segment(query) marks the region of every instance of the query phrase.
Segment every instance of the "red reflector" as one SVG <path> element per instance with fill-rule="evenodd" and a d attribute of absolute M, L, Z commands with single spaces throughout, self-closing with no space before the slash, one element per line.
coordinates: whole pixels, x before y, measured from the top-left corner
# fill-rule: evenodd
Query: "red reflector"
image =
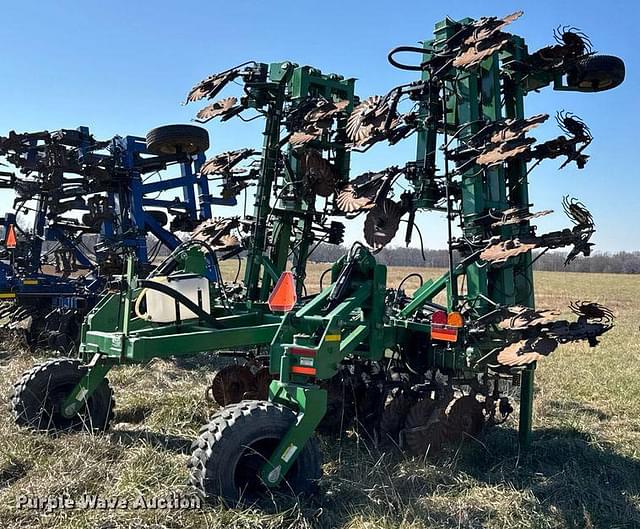
<path fill-rule="evenodd" d="M 289 271 L 286 271 L 282 273 L 268 299 L 268 305 L 271 311 L 284 312 L 290 311 L 294 307 L 297 300 L 295 285 L 295 281 L 293 273 Z"/>
<path fill-rule="evenodd" d="M 295 355 L 315 357 L 316 355 L 316 351 L 311 349 L 307 349 L 294 347 L 288 348 L 288 352 Z"/>
<path fill-rule="evenodd" d="M 291 372 L 295 374 L 298 374 L 310 376 L 315 376 L 317 372 L 315 368 L 310 367 L 298 366 L 292 366 L 291 368 Z"/>
<path fill-rule="evenodd" d="M 432 326 L 431 331 L 431 338 L 437 340 L 452 342 L 457 341 L 458 335 L 457 329 L 453 329 L 439 326 Z"/>
<path fill-rule="evenodd" d="M 13 224 L 9 224 L 7 231 L 5 242 L 5 247 L 11 249 L 15 249 L 17 245 L 17 241 L 14 226 Z"/>
<path fill-rule="evenodd" d="M 431 320 L 432 324 L 438 324 L 443 325 L 447 324 L 448 317 L 446 312 L 444 311 L 435 311 L 431 316 Z"/>

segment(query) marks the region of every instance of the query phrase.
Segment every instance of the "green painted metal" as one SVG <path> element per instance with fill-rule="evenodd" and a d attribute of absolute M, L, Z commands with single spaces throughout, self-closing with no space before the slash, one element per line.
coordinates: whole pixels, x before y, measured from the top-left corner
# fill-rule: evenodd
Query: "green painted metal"
<path fill-rule="evenodd" d="M 528 448 L 531 443 L 533 420 L 533 400 L 534 386 L 535 364 L 529 366 L 522 372 L 521 377 L 520 415 L 519 422 L 519 443 L 524 448 Z"/>
<path fill-rule="evenodd" d="M 266 287 L 269 282 L 268 276 L 262 275 L 263 287 L 261 292 L 259 285 L 261 274 L 263 256 L 267 248 L 267 240 L 268 218 L 271 210 L 270 202 L 277 173 L 281 119 L 285 102 L 285 91 L 294 69 L 294 65 L 290 63 L 285 63 L 276 66 L 272 65 L 272 70 L 277 69 L 278 77 L 271 76 L 272 82 L 266 84 L 266 91 L 270 100 L 265 125 L 263 151 L 259 178 L 256 191 L 254 209 L 255 219 L 255 227 L 253 244 L 248 253 L 244 281 L 247 291 L 247 298 L 251 301 L 265 301 L 268 293 Z"/>
<path fill-rule="evenodd" d="M 265 79 L 252 85 L 247 91 L 248 105 L 262 110 L 266 116 L 261 162 L 253 212 L 255 225 L 252 243 L 247 256 L 244 280 L 247 292 L 243 300 L 230 302 L 221 294 L 219 285 L 211 283 L 210 294 L 216 327 L 195 319 L 166 324 L 153 323 L 134 316 L 132 308 L 142 289 L 138 288 L 133 255 L 127 258 L 127 273 L 120 291 L 108 293 L 89 314 L 82 328 L 80 353 L 90 366 L 87 374 L 66 400 L 69 413 L 78 408 L 78 395 L 87 398 L 113 365 L 147 362 L 151 359 L 193 355 L 214 350 L 244 350 L 270 345 L 280 326 L 284 315 L 271 313 L 266 303 L 272 286 L 286 267 L 291 256 L 296 277 L 298 293 L 302 292 L 315 212 L 315 195 L 294 200 L 283 198 L 283 191 L 299 183 L 303 175 L 298 160 L 291 151 L 287 159 L 292 172 L 283 169 L 280 157 L 284 105 L 311 96 L 322 96 L 330 100 L 349 100 L 348 110 L 353 109 L 355 80 L 333 74 L 326 75 L 314 68 L 285 62 L 259 65 L 258 70 L 265 72 Z M 205 255 L 197 245 L 175 252 L 173 273 L 193 273 L 206 276 L 207 266 Z M 330 149 L 340 178 L 347 181 L 349 168 L 349 153 L 343 144 L 336 144 L 327 137 L 314 143 L 314 149 Z M 291 240 L 294 223 L 298 228 L 293 246 Z M 268 229 L 273 229 L 273 240 L 267 244 Z M 346 127 L 346 120 L 341 118 L 339 128 Z M 308 402 L 315 403 L 316 398 L 311 395 Z"/>
<path fill-rule="evenodd" d="M 316 406 L 323 406 L 324 392 L 315 382 L 328 379 L 336 373 L 341 361 L 350 356 L 366 359 L 381 359 L 386 349 L 403 348 L 417 332 L 431 346 L 426 354 L 429 367 L 453 370 L 463 378 L 488 373 L 487 359 L 505 343 L 498 332 L 480 342 L 469 340 L 466 329 L 461 329 L 456 343 L 440 343 L 430 340 L 431 325 L 411 320 L 424 307 L 436 308 L 434 298 L 446 291 L 446 308 L 449 312 L 463 306 L 470 307 L 474 317 L 480 320 L 499 307 L 519 305 L 535 308 L 531 252 L 521 255 L 498 267 L 479 265 L 479 251 L 464 249 L 457 265 L 451 260 L 448 272 L 436 279 L 427 280 L 398 313 L 391 317 L 385 316 L 386 269 L 374 263 L 370 254 L 362 249 L 344 258 L 333 265 L 331 285 L 306 305 L 285 317 L 271 344 L 270 363 L 272 373 L 279 373 L 279 382 L 273 383 L 271 399 L 298 410 L 298 419 L 262 469 L 262 477 L 268 485 L 277 485 L 326 410 L 315 409 L 313 419 L 305 419 L 312 398 L 316 398 Z M 504 119 L 524 119 L 524 95 L 552 84 L 555 90 L 571 90 L 563 82 L 561 73 L 551 70 L 523 74 L 503 67 L 504 63 L 523 63 L 528 52 L 523 39 L 512 35 L 505 50 L 487 57 L 477 68 L 466 70 L 450 67 L 418 100 L 423 125 L 418 130 L 415 176 L 410 177 L 414 210 L 446 210 L 450 224 L 458 215 L 462 220 L 462 234 L 465 241 L 486 240 L 495 235 L 484 220 L 491 210 L 501 212 L 511 208 L 524 209 L 529 207 L 527 168 L 523 161 L 510 161 L 502 166 L 483 170 L 473 163 L 455 177 L 449 176 L 448 159 L 445 154 L 446 209 L 440 205 L 443 195 L 434 180 L 439 145 L 448 147 L 451 134 L 462 144 L 488 123 Z M 521 384 L 519 440 L 521 447 L 529 446 L 531 439 L 535 364 L 514 372 Z M 424 42 L 424 61 L 443 50 L 445 41 L 459 31 L 459 24 L 473 21 L 446 19 L 436 24 L 433 39 Z M 498 231 L 506 240 L 530 233 L 529 222 L 501 226 Z M 332 293 L 339 287 L 341 275 L 352 267 L 348 290 L 337 303 L 331 304 Z M 295 368 L 312 366 L 314 375 L 296 374 Z M 452 195 L 459 197 L 459 211 L 452 210 Z M 421 79 L 431 82 L 426 69 Z M 466 291 L 459 289 L 460 280 L 464 282 Z"/>
<path fill-rule="evenodd" d="M 83 377 L 78 384 L 64 401 L 61 406 L 61 411 L 64 417 L 73 417 L 79 411 L 82 406 L 98 387 L 112 367 L 113 363 L 106 360 L 98 354 L 89 365 L 89 370 Z"/>
<path fill-rule="evenodd" d="M 295 408 L 299 419 L 285 436 L 261 470 L 262 477 L 269 486 L 275 486 L 281 481 L 304 445 L 312 435 L 326 412 L 327 392 L 314 383 L 314 379 L 325 380 L 335 375 L 343 359 L 352 354 L 375 360 L 381 360 L 385 349 L 384 304 L 386 286 L 386 266 L 376 264 L 374 257 L 363 247 L 340 259 L 333 267 L 333 274 L 336 280 L 339 274 L 351 266 L 351 272 L 348 289 L 341 297 L 332 300 L 333 286 L 327 288 L 312 301 L 299 310 L 288 314 L 283 320 L 271 345 L 270 356 L 271 371 L 279 373 L 279 381 L 272 382 L 270 400 Z M 313 375 L 298 374 L 295 370 L 300 367 L 313 369 Z M 311 340 L 311 335 L 319 337 Z"/>
<path fill-rule="evenodd" d="M 439 294 L 445 295 L 447 312 L 467 307 L 478 320 L 498 307 L 520 304 L 535 307 L 530 252 L 508 261 L 504 266 L 493 268 L 478 264 L 478 252 L 463 247 L 458 264 L 451 259 L 448 271 L 438 278 L 426 281 L 397 313 L 387 314 L 387 271 L 365 247 L 356 245 L 331 268 L 331 286 L 287 314 L 273 314 L 266 304 L 274 282 L 291 264 L 299 297 L 303 292 L 318 197 L 289 193 L 304 177 L 301 160 L 291 149 L 282 154 L 284 107 L 311 96 L 349 101 L 349 112 L 355 104 L 354 80 L 287 62 L 259 65 L 266 77 L 246 89 L 248 104 L 266 115 L 261 162 L 253 211 L 254 229 L 243 280 L 248 293 L 241 300 L 227 301 L 215 281 L 210 285 L 214 326 L 197 318 L 168 324 L 152 323 L 133 316 L 132 305 L 143 290 L 138 287 L 133 257 L 129 258 L 122 290 L 105 296 L 89 315 L 82 329 L 81 350 L 90 370 L 64 402 L 65 413 L 72 416 L 114 365 L 145 362 L 153 358 L 193 355 L 212 350 L 241 350 L 269 346 L 270 372 L 279 376 L 270 386 L 269 400 L 294 409 L 298 418 L 259 472 L 269 487 L 280 483 L 327 411 L 327 392 L 317 383 L 333 377 L 348 356 L 379 362 L 387 352 L 397 352 L 411 345 L 412 338 L 419 337 L 425 348 L 427 367 L 466 377 L 489 373 L 488 356 L 502 344 L 498 332 L 479 343 L 471 339 L 467 328 L 460 329 L 456 342 L 440 342 L 431 339 L 431 324 L 413 318 L 423 309 L 441 309 L 433 302 Z M 449 223 L 460 217 L 464 240 L 486 240 L 494 234 L 484 220 L 489 211 L 529 207 L 527 165 L 518 161 L 482 171 L 477 165 L 470 165 L 460 174 L 450 173 L 448 156 L 444 154 L 445 192 L 436 183 L 437 150 L 448 147 L 453 136 L 464 143 L 489 122 L 524 117 L 524 95 L 552 83 L 555 89 L 569 89 L 553 71 L 538 72 L 525 76 L 501 67 L 505 60 L 521 61 L 528 53 L 522 38 L 513 36 L 506 50 L 488 57 L 474 70 L 450 68 L 433 82 L 425 72 L 422 79 L 431 83 L 430 89 L 416 98 L 423 123 L 419 128 L 415 166 L 420 169 L 410 182 L 413 194 L 412 211 L 446 211 Z M 533 414 L 534 365 L 519 372 L 521 386 L 519 440 L 524 448 L 530 443 Z M 313 140 L 313 148 L 330 154 L 340 181 L 348 182 L 350 155 L 345 143 L 322 137 Z M 200 249 L 193 247 L 176 252 L 174 273 L 190 272 L 207 276 L 207 260 Z M 444 41 L 457 33 L 460 23 L 447 19 L 435 25 L 434 38 L 424 43 L 424 60 L 443 50 Z M 507 239 L 530 232 L 528 222 L 500 227 L 500 234 Z M 339 133 L 344 133 L 346 118 L 338 119 Z"/>
<path fill-rule="evenodd" d="M 261 470 L 261 477 L 264 483 L 271 487 L 277 486 L 282 480 L 295 461 L 300 452 L 319 424 L 326 410 L 327 400 L 326 392 L 314 386 L 307 386 L 299 384 L 291 384 L 275 381 L 271 383 L 269 400 L 290 407 L 295 407 L 297 414 L 296 428 L 289 430 L 279 443 L 271 457 Z"/>

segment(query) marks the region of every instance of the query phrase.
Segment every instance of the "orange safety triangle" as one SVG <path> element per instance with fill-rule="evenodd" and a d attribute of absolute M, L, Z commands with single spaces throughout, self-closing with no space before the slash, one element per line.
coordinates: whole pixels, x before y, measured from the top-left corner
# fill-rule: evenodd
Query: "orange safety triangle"
<path fill-rule="evenodd" d="M 9 224 L 5 241 L 5 244 L 6 248 L 14 249 L 17 245 L 17 241 L 14 226 L 13 224 Z"/>
<path fill-rule="evenodd" d="M 268 299 L 268 305 L 271 311 L 284 312 L 290 311 L 294 307 L 297 300 L 294 275 L 289 270 L 282 273 Z"/>

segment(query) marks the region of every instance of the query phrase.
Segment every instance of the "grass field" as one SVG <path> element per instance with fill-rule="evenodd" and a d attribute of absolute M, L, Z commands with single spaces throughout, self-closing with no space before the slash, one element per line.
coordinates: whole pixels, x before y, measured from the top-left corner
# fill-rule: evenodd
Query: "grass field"
<path fill-rule="evenodd" d="M 115 369 L 109 376 L 116 393 L 116 418 L 111 432 L 100 435 L 70 435 L 54 438 L 16 428 L 5 406 L 0 413 L 0 528 L 8 528 L 211 528 L 302 528 L 307 527 L 357 529 L 390 528 L 640 528 L 640 276 L 537 273 L 535 279 L 539 306 L 565 310 L 570 299 L 594 299 L 612 308 L 618 317 L 616 328 L 603 337 L 600 347 L 590 350 L 586 345 L 564 346 L 538 366 L 533 449 L 524 453 L 518 452 L 513 420 L 487 433 L 482 439 L 454 447 L 434 461 L 380 454 L 353 435 L 337 440 L 322 440 L 325 462 L 320 497 L 299 502 L 281 499 L 264 512 L 257 509 L 232 510 L 215 504 L 198 510 L 72 509 L 43 514 L 40 510 L 15 508 L 17 496 L 68 496 L 74 500 L 86 494 L 110 498 L 162 497 L 174 493 L 188 493 L 186 463 L 190 441 L 211 412 L 202 396 L 212 367 L 195 364 L 180 367 L 170 361 L 155 361 L 146 366 Z M 35 355 L 11 350 L 0 354 L 0 392 L 5 401 L 14 380 L 47 352 Z M 314 265 L 307 285 L 314 292 L 321 268 Z M 395 269 L 390 272 L 392 284 L 411 270 Z"/>

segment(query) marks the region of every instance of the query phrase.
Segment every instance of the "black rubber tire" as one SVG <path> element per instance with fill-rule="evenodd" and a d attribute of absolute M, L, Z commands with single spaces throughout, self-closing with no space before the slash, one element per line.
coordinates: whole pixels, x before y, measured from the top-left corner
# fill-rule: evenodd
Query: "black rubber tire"
<path fill-rule="evenodd" d="M 24 373 L 20 380 L 14 385 L 10 400 L 10 408 L 17 424 L 37 430 L 61 433 L 71 431 L 103 431 L 107 429 L 113 416 L 114 405 L 113 392 L 106 377 L 93 394 L 88 398 L 83 407 L 74 417 L 69 419 L 62 416 L 59 407 L 62 401 L 81 379 L 87 371 L 80 359 L 66 358 L 49 359 L 35 366 Z"/>
<path fill-rule="evenodd" d="M 608 55 L 593 55 L 579 61 L 574 69 L 567 74 L 567 82 L 569 86 L 579 91 L 594 92 L 609 90 L 618 86 L 625 80 L 625 66 L 623 60 L 617 57 Z"/>
<path fill-rule="evenodd" d="M 147 149 L 150 153 L 158 155 L 170 155 L 178 153 L 183 153 L 191 155 L 206 151 L 209 147 L 209 138 L 208 131 L 204 128 L 192 125 L 168 125 L 155 128 L 148 132 L 146 136 L 146 141 Z"/>
<path fill-rule="evenodd" d="M 192 443 L 192 455 L 189 462 L 191 483 L 206 499 L 213 500 L 220 498 L 232 506 L 237 504 L 254 502 L 268 493 L 265 485 L 259 481 L 256 472 L 288 430 L 295 422 L 296 416 L 292 410 L 266 401 L 245 401 L 223 408 L 211 418 L 210 422 L 200 430 L 199 437 Z M 317 439 L 313 436 L 300 452 L 294 464 L 277 490 L 285 493 L 302 494 L 311 494 L 317 491 L 317 482 L 321 476 L 321 461 L 322 457 Z M 257 454 L 252 457 L 250 450 Z"/>

